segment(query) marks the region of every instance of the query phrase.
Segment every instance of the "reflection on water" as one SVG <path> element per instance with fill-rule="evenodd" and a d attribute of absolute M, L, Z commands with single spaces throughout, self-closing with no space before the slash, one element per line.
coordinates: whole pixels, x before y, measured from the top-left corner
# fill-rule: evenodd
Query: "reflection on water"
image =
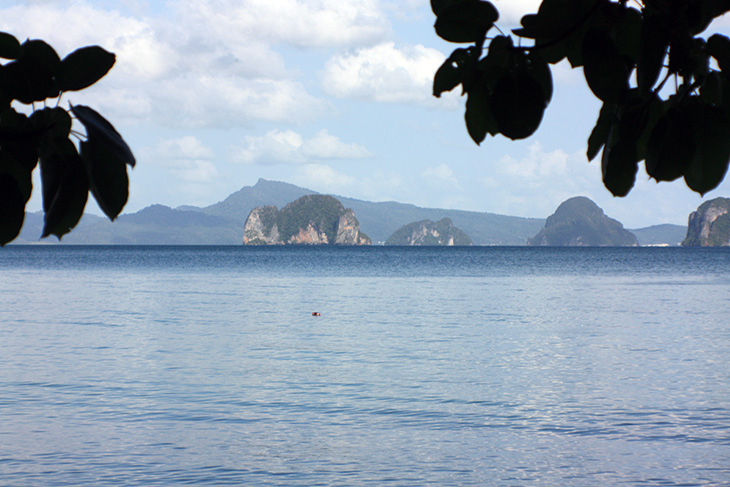
<path fill-rule="evenodd" d="M 730 336 L 729 317 L 730 253 L 633 249 L 442 249 L 298 249 L 257 251 L 234 248 L 18 248 L 0 255 L 0 419 L 0 484 L 5 485 L 388 485 L 722 485 L 730 483 Z"/>

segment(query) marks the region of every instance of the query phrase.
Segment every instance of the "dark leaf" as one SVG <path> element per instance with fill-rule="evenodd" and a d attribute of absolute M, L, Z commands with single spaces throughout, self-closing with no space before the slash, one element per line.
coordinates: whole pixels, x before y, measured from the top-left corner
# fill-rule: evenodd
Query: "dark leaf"
<path fill-rule="evenodd" d="M 433 95 L 439 97 L 444 91 L 450 91 L 463 82 L 463 74 L 465 67 L 465 63 L 470 56 L 466 49 L 457 49 L 442 65 L 437 71 L 434 77 L 433 90 Z"/>
<path fill-rule="evenodd" d="M 35 58 L 43 64 L 50 70 L 54 72 L 58 67 L 60 63 L 60 58 L 53 48 L 43 40 L 26 40 L 21 46 L 21 58 Z"/>
<path fill-rule="evenodd" d="M 704 31 L 714 19 L 730 10 L 730 3 L 726 0 L 697 0 L 688 3 L 685 12 L 685 21 L 689 29 L 690 35 L 696 35 Z"/>
<path fill-rule="evenodd" d="M 498 12 L 491 3 L 479 0 L 465 0 L 447 7 L 438 15 L 435 27 L 437 35 L 450 42 L 464 43 L 479 42 L 483 40 L 487 32 L 498 18 Z"/>
<path fill-rule="evenodd" d="M 545 0 L 541 3 L 537 14 L 528 14 L 521 19 L 522 28 L 512 30 L 517 36 L 534 39 L 537 50 L 548 63 L 553 64 L 567 57 L 573 67 L 582 66 L 582 56 L 581 47 L 583 37 L 593 22 L 593 14 L 599 10 L 600 0 Z"/>
<path fill-rule="evenodd" d="M 639 88 L 646 91 L 651 90 L 657 81 L 663 65 L 669 43 L 668 34 L 659 16 L 648 16 L 644 21 L 642 25 L 639 59 L 637 65 L 637 75 Z"/>
<path fill-rule="evenodd" d="M 565 38 L 575 31 L 581 28 L 581 21 L 589 21 L 588 16 L 594 9 L 599 0 L 543 0 L 540 4 L 537 14 L 527 14 L 521 20 L 522 28 L 512 30 L 516 35 L 546 42 L 552 42 Z M 536 42 L 537 46 L 542 43 Z"/>
<path fill-rule="evenodd" d="M 527 67 L 527 71 L 531 77 L 539 83 L 542 88 L 544 100 L 546 105 L 550 102 L 553 92 L 552 74 L 547 62 L 544 59 L 538 52 L 531 52 L 527 57 L 528 62 Z"/>
<path fill-rule="evenodd" d="M 0 227 L 0 246 L 3 246 L 17 237 L 22 227 L 25 213 L 25 202 L 16 185 L 15 181 L 9 174 L 0 172 L 0 220 L 3 224 Z"/>
<path fill-rule="evenodd" d="M 659 121 L 653 130 L 648 142 L 645 160 L 646 170 L 649 175 L 658 181 L 672 181 L 683 176 L 695 152 L 695 138 L 692 125 L 686 113 L 682 113 L 678 108 L 672 108 Z"/>
<path fill-rule="evenodd" d="M 32 171 L 36 166 L 38 158 L 38 154 L 41 138 L 38 132 L 29 121 L 27 116 L 10 108 L 0 113 L 0 147 L 7 152 L 28 171 Z"/>
<path fill-rule="evenodd" d="M 97 137 L 97 132 L 90 132 L 86 142 L 81 142 L 81 156 L 89 177 L 89 187 L 99 206 L 112 221 L 118 216 L 128 199 L 128 179 L 125 161 L 119 157 L 116 151 L 111 150 L 104 139 Z"/>
<path fill-rule="evenodd" d="M 0 58 L 9 59 L 17 59 L 20 55 L 20 44 L 18 40 L 13 36 L 9 34 L 4 32 L 0 32 Z"/>
<path fill-rule="evenodd" d="M 115 158 L 122 161 L 131 166 L 135 165 L 136 161 L 129 147 L 113 126 L 101 115 L 89 107 L 81 105 L 76 105 L 71 108 L 73 113 L 85 127 L 88 136 L 104 146 L 104 151 L 113 154 Z"/>
<path fill-rule="evenodd" d="M 619 54 L 625 59 L 629 59 L 632 65 L 636 63 L 640 56 L 640 50 L 643 22 L 641 13 L 637 10 L 633 8 L 625 8 L 621 7 L 616 4 L 610 4 L 615 6 L 617 11 L 618 22 L 616 34 L 616 44 Z"/>
<path fill-rule="evenodd" d="M 644 159 L 649 136 L 659 119 L 664 115 L 665 109 L 660 98 L 652 92 L 645 93 L 633 88 L 625 96 L 618 112 L 618 135 L 623 142 L 633 144 L 636 149 L 637 160 Z"/>
<path fill-rule="evenodd" d="M 727 171 L 730 158 L 730 123 L 721 108 L 705 105 L 695 97 L 691 97 L 689 105 L 690 118 L 695 132 L 696 148 L 694 155 L 685 173 L 685 181 L 691 189 L 703 195 L 718 186 L 723 179 Z"/>
<path fill-rule="evenodd" d="M 30 196 L 31 190 L 31 172 L 17 162 L 7 150 L 0 150 L 0 223 L 0 246 L 3 246 L 17 237 L 22 227 L 25 214 L 25 206 Z"/>
<path fill-rule="evenodd" d="M 534 39 L 545 37 L 546 33 L 545 25 L 537 14 L 527 14 L 522 17 L 520 22 L 522 26 L 521 28 L 513 29 L 512 32 L 519 37 Z"/>
<path fill-rule="evenodd" d="M 527 138 L 535 132 L 540 124 L 547 102 L 542 85 L 525 68 L 506 73 L 498 79 L 491 97 L 492 110 L 500 133 L 513 140 Z"/>
<path fill-rule="evenodd" d="M 589 161 L 594 159 L 601 149 L 606 143 L 608 137 L 613 123 L 616 111 L 616 106 L 604 103 L 600 111 L 596 126 L 594 127 L 588 140 L 587 157 Z"/>
<path fill-rule="evenodd" d="M 705 80 L 700 89 L 700 98 L 704 104 L 716 106 L 722 108 L 726 116 L 730 117 L 730 80 L 720 72 L 712 71 Z"/>
<path fill-rule="evenodd" d="M 15 180 L 18 189 L 26 201 L 30 198 L 32 190 L 32 179 L 31 181 L 32 170 L 28 168 L 16 159 L 12 153 L 4 149 L 0 149 L 0 172 L 10 174 Z"/>
<path fill-rule="evenodd" d="M 693 77 L 698 78 L 704 77 L 709 71 L 709 56 L 706 50 L 704 40 L 687 35 L 683 35 L 678 38 L 673 39 L 669 53 L 669 68 L 670 72 L 676 73 L 685 78 Z"/>
<path fill-rule="evenodd" d="M 730 78 L 730 38 L 720 34 L 715 34 L 707 40 L 706 47 L 707 50 L 710 55 L 717 60 L 718 66 L 726 77 Z"/>
<path fill-rule="evenodd" d="M 513 55 L 512 47 L 513 47 L 512 39 L 505 36 L 497 36 L 490 42 L 487 55 L 478 62 L 478 69 L 484 82 L 490 91 L 493 89 L 498 79 L 509 69 Z"/>
<path fill-rule="evenodd" d="M 494 135 L 499 132 L 493 115 L 488 91 L 484 85 L 474 85 L 469 92 L 466 103 L 465 119 L 468 132 L 475 143 L 480 144 L 485 138 L 487 133 Z"/>
<path fill-rule="evenodd" d="M 55 82 L 55 78 L 60 62 L 60 58 L 54 49 L 44 41 L 40 40 L 26 40 L 21 46 L 21 55 L 20 60 L 32 60 L 45 68 L 50 74 L 52 80 L 49 88 L 43 99 L 57 97 L 60 93 Z"/>
<path fill-rule="evenodd" d="M 98 46 L 90 46 L 78 49 L 67 56 L 61 61 L 57 77 L 57 82 L 61 91 L 72 91 L 81 90 L 90 86 L 106 75 L 115 63 L 115 55 Z"/>
<path fill-rule="evenodd" d="M 44 227 L 42 237 L 46 237 L 52 234 L 60 238 L 75 227 L 82 215 L 87 201 L 89 188 L 87 172 L 74 144 L 68 138 L 59 139 L 53 150 L 40 157 L 40 166 L 43 198 L 44 218 Z"/>
<path fill-rule="evenodd" d="M 445 10 L 450 7 L 458 3 L 461 3 L 465 1 L 470 1 L 468 0 L 431 0 L 431 7 L 434 14 L 438 16 Z"/>
<path fill-rule="evenodd" d="M 52 94 L 54 85 L 53 74 L 44 63 L 33 57 L 24 57 L 16 61 L 13 61 L 5 65 L 0 72 L 0 89 L 11 98 L 26 104 L 43 101 Z"/>
<path fill-rule="evenodd" d="M 72 123 L 71 117 L 67 111 L 59 107 L 51 108 L 45 108 L 34 111 L 29 120 L 36 131 L 44 132 L 45 138 L 54 140 L 60 138 L 67 138 L 70 134 Z"/>
<path fill-rule="evenodd" d="M 605 33 L 596 29 L 590 29 L 584 38 L 583 45 L 583 58 L 585 78 L 592 92 L 602 101 L 610 103 L 618 103 L 620 99 L 629 89 L 628 79 L 629 72 L 625 63 L 617 51 L 614 41 Z"/>
<path fill-rule="evenodd" d="M 626 196 L 633 187 L 638 169 L 638 160 L 636 156 L 636 150 L 634 144 L 611 140 L 616 131 L 612 130 L 609 134 L 607 143 L 604 147 L 601 161 L 602 165 L 603 182 L 606 188 L 615 196 Z"/>

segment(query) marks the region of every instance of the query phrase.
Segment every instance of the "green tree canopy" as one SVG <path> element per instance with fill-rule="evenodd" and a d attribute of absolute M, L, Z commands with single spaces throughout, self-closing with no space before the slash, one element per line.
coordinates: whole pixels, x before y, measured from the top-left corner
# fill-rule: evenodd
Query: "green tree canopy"
<path fill-rule="evenodd" d="M 717 33 L 707 37 L 706 31 L 713 20 L 730 10 L 730 0 L 543 0 L 537 12 L 521 18 L 521 26 L 508 35 L 497 28 L 498 12 L 491 2 L 479 0 L 431 0 L 436 33 L 447 41 L 469 45 L 455 49 L 434 76 L 433 93 L 436 97 L 461 85 L 466 98 L 465 120 L 469 135 L 478 145 L 489 135 L 501 134 L 513 140 L 527 138 L 537 130 L 552 95 L 551 65 L 567 59 L 573 68 L 582 68 L 588 87 L 603 103 L 595 126 L 588 140 L 587 157 L 592 161 L 600 152 L 604 185 L 616 196 L 625 196 L 633 187 L 640 162 L 644 161 L 647 174 L 658 181 L 671 181 L 682 177 L 692 190 L 704 194 L 717 186 L 725 176 L 730 158 L 730 38 Z"/>
<path fill-rule="evenodd" d="M 7 61 L 0 65 L 0 245 L 4 245 L 17 236 L 23 224 L 25 208 L 32 191 L 32 172 L 40 166 L 44 219 L 43 237 L 54 235 L 60 238 L 74 227 L 82 216 L 90 191 L 105 214 L 114 221 L 127 201 L 128 193 L 127 165 L 134 166 L 135 158 L 123 138 L 105 118 L 91 108 L 83 105 L 71 105 L 66 109 L 60 106 L 62 93 L 86 89 L 106 75 L 115 63 L 115 56 L 98 46 L 83 47 L 61 59 L 53 48 L 42 40 L 27 40 L 21 44 L 14 36 L 0 31 L 0 58 Z M 73 118 L 83 126 L 85 134 L 73 128 Z M 17 111 L 15 102 L 30 106 L 30 110 Z"/>

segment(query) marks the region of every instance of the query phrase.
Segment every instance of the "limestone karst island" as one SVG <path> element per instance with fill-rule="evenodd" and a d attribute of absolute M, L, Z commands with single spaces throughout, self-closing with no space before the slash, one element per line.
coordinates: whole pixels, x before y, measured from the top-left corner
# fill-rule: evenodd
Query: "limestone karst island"
<path fill-rule="evenodd" d="M 291 244 L 320 245 L 324 244 L 347 245 L 371 245 L 371 239 L 360 231 L 358 220 L 351 209 L 346 209 L 336 198 L 326 195 L 305 195 L 279 210 L 274 206 L 257 207 L 252 210 L 245 223 L 243 241 L 244 245 L 278 245 Z"/>
<path fill-rule="evenodd" d="M 471 246 L 472 242 L 471 238 L 459 228 L 455 227 L 451 219 L 446 217 L 436 222 L 428 219 L 408 224 L 403 226 L 395 232 L 386 240 L 385 245 L 420 246 Z"/>
<path fill-rule="evenodd" d="M 636 236 L 624 228 L 621 223 L 605 215 L 602 209 L 587 197 L 580 196 L 566 200 L 556 209 L 555 213 L 547 218 L 544 228 L 534 237 L 527 240 L 527 245 L 534 246 L 638 246 L 638 241 Z"/>

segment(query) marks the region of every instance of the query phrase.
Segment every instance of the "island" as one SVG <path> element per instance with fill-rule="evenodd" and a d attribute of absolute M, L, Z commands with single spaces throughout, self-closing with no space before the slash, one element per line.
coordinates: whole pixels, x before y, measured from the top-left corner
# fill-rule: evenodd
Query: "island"
<path fill-rule="evenodd" d="M 689 247 L 696 246 L 730 246 L 730 198 L 716 198 L 700 205 L 697 210 L 691 213 L 688 220 L 687 234 L 681 245 Z"/>
<path fill-rule="evenodd" d="M 472 240 L 465 232 L 454 226 L 450 218 L 444 218 L 436 222 L 428 219 L 408 224 L 403 226 L 397 230 L 386 240 L 385 245 L 402 246 L 468 246 L 472 245 Z"/>
<path fill-rule="evenodd" d="M 245 220 L 243 241 L 243 245 L 327 245 L 371 245 L 371 239 L 360 231 L 359 223 L 352 209 L 345 209 L 341 202 L 332 196 L 312 194 L 303 196 L 278 210 L 276 206 L 265 206 L 255 207 Z"/>
<path fill-rule="evenodd" d="M 635 235 L 624 228 L 621 223 L 606 216 L 601 208 L 588 198 L 583 196 L 577 196 L 569 199 L 559 205 L 554 214 L 547 218 L 544 228 L 534 237 L 527 241 L 527 246 L 638 246 L 638 241 Z"/>

